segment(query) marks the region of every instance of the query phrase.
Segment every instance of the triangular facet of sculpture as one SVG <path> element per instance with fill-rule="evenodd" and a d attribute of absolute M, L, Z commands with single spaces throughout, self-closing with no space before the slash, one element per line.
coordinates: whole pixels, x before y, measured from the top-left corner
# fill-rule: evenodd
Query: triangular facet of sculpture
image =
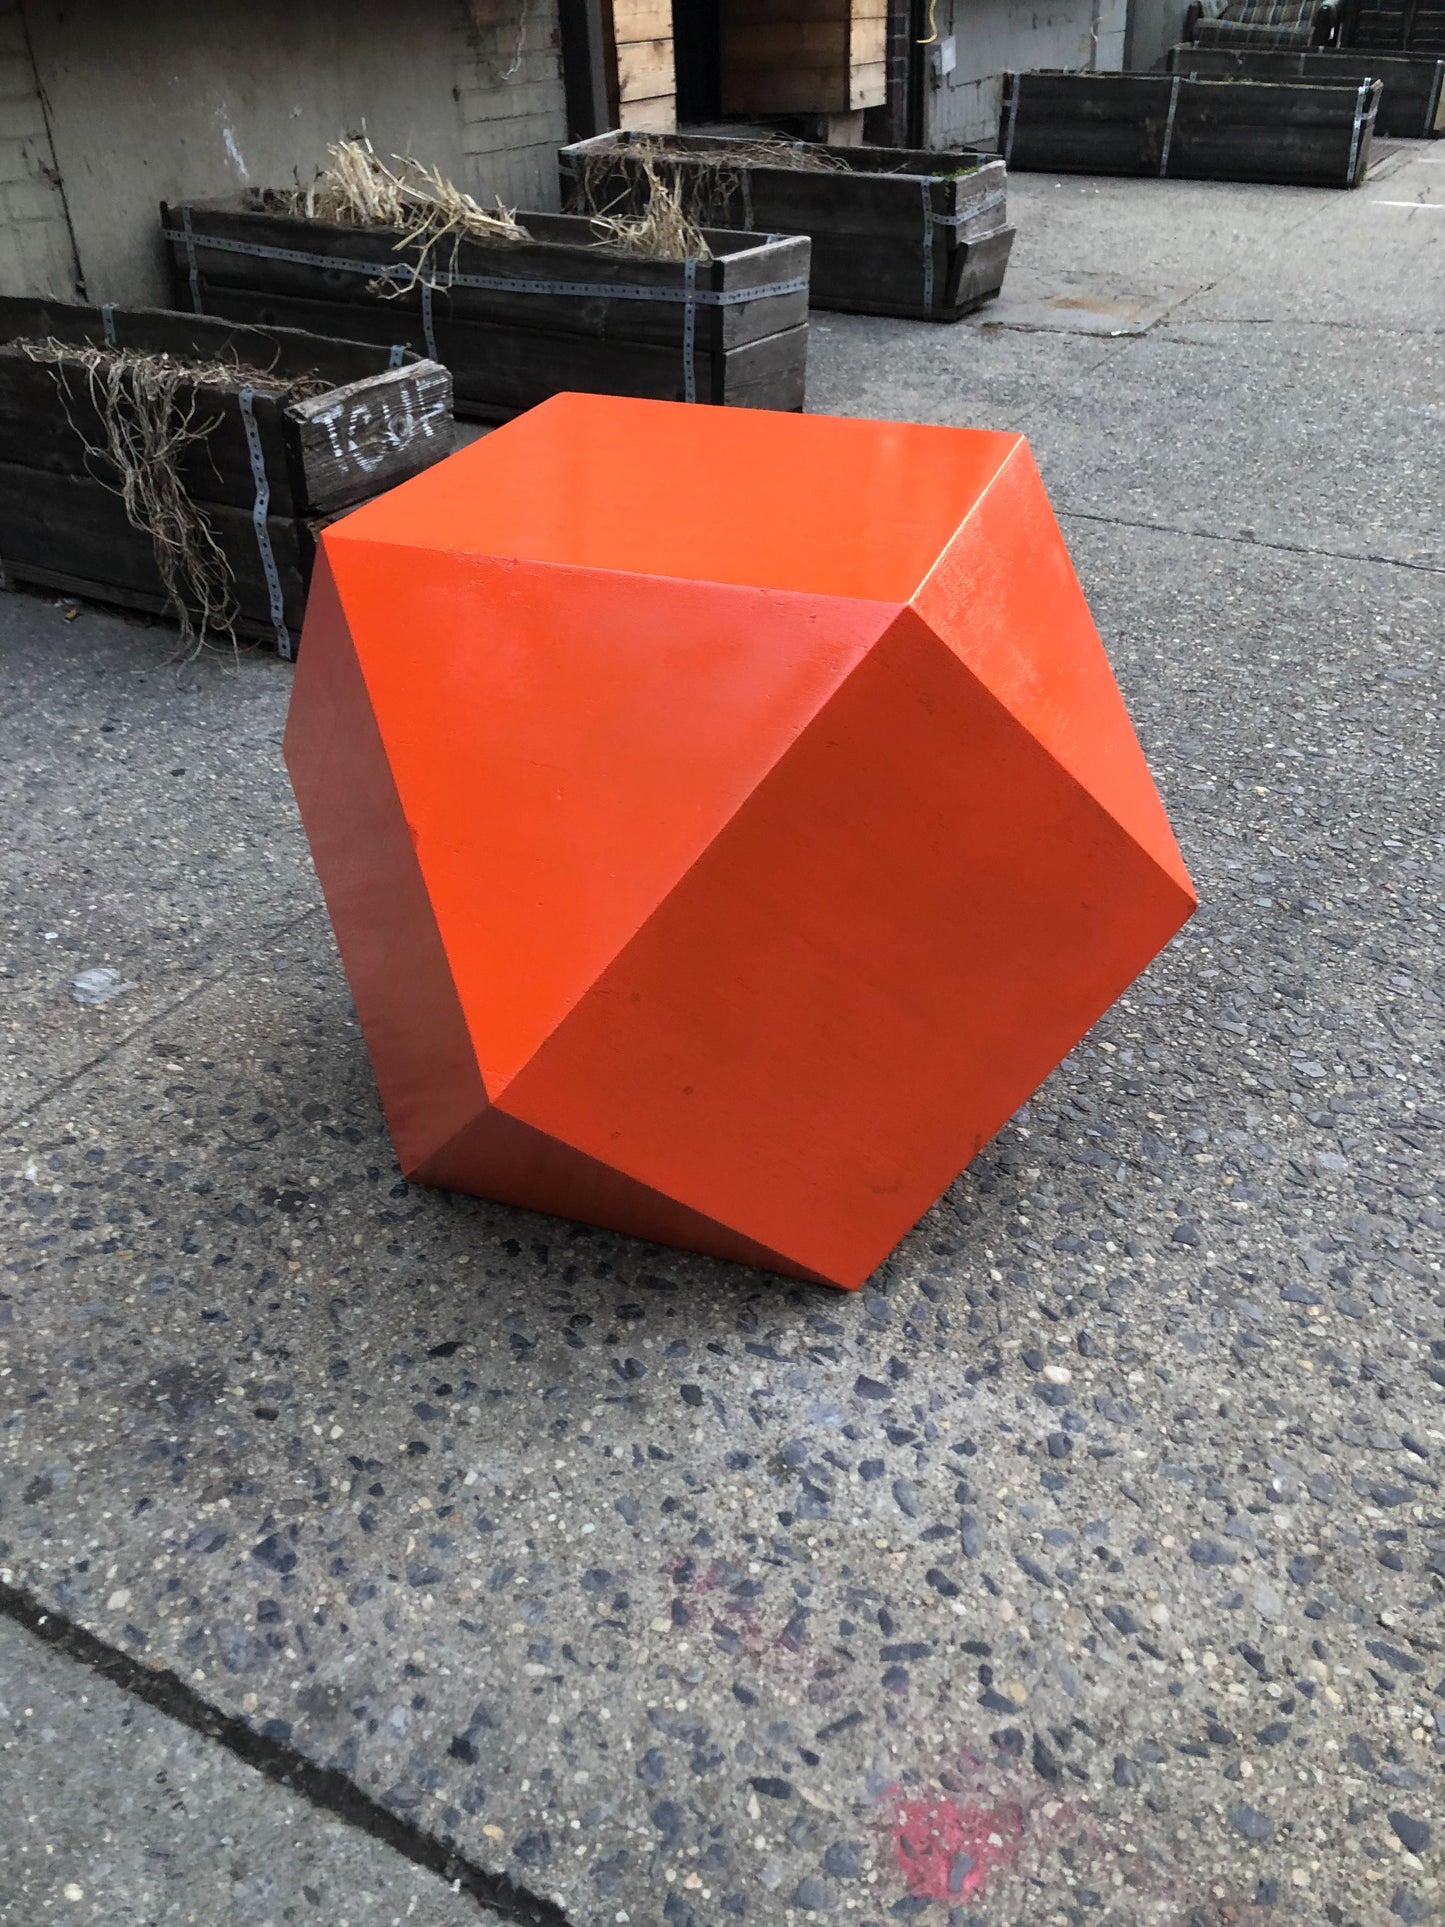
<path fill-rule="evenodd" d="M 287 735 L 287 758 L 403 1169 L 417 1178 L 804 1277 L 858 1285 L 1186 919 L 1195 897 L 1025 442 L 1012 435 L 563 395 L 335 525 L 323 537 Z"/>

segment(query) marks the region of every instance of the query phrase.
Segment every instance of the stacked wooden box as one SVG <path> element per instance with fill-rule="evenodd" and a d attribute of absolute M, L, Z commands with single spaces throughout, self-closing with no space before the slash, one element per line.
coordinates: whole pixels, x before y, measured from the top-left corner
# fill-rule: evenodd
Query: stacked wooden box
<path fill-rule="evenodd" d="M 1174 74 L 1028 72 L 1005 75 L 999 136 L 1006 161 L 1016 169 L 1343 187 L 1357 187 L 1365 177 L 1381 90 L 1378 79 L 1347 86 L 1309 81 L 1197 80 Z"/>
<path fill-rule="evenodd" d="M 604 134 L 559 150 L 563 197 L 570 207 L 617 211 L 646 205 L 648 165 L 681 181 L 685 206 L 696 216 L 734 228 L 808 236 L 812 243 L 811 302 L 814 307 L 954 321 L 1000 292 L 1015 231 L 1006 224 L 1006 169 L 996 154 L 792 144 L 792 164 L 774 160 L 763 143 L 727 137 L 639 136 L 623 132 Z"/>
<path fill-rule="evenodd" d="M 403 351 L 396 366 L 387 350 L 279 329 L 252 328 L 162 311 L 99 309 L 25 298 L 0 298 L 0 559 L 9 578 L 158 613 L 168 608 L 151 534 L 131 524 L 117 490 L 118 475 L 103 450 L 106 438 L 86 368 L 50 344 L 120 348 L 216 366 L 216 374 L 184 390 L 183 407 L 194 401 L 197 436 L 182 453 L 179 471 L 187 493 L 201 509 L 231 569 L 242 633 L 273 639 L 287 655 L 301 627 L 318 529 L 326 519 L 418 472 L 453 449 L 451 390 L 447 370 Z M 276 377 L 319 377 L 330 385 L 320 394 L 294 403 L 245 381 L 248 367 Z M 35 359 L 25 345 L 45 344 L 45 359 Z"/>
<path fill-rule="evenodd" d="M 451 370 L 457 413 L 482 419 L 503 420 L 563 389 L 790 410 L 804 405 L 809 255 L 807 239 L 708 232 L 712 258 L 693 262 L 656 259 L 603 246 L 588 219 L 528 211 L 515 217 L 531 238 L 513 242 L 447 241 L 427 259 L 401 229 L 331 223 L 273 210 L 274 196 L 255 192 L 162 208 L 163 229 L 173 257 L 178 301 L 236 320 L 291 325 L 379 343 L 403 342 Z"/>

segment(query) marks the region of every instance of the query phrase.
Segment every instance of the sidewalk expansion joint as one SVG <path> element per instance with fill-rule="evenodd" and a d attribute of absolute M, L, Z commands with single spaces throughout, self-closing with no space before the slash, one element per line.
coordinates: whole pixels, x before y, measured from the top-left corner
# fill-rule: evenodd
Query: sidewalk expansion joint
<path fill-rule="evenodd" d="M 272 1782 L 396 1852 L 517 1927 L 569 1927 L 567 1916 L 555 1902 L 529 1891 L 504 1874 L 489 1871 L 464 1856 L 451 1841 L 418 1828 L 364 1793 L 343 1771 L 318 1765 L 292 1746 L 271 1738 L 207 1701 L 173 1671 L 153 1668 L 100 1640 L 64 1614 L 50 1608 L 28 1590 L 0 1581 L 0 1614 L 155 1710 L 219 1745 Z"/>
<path fill-rule="evenodd" d="M 1329 560 L 1374 564 L 1421 573 L 1445 575 L 1445 562 L 1418 561 L 1372 552 L 1336 551 L 1305 544 L 1232 533 L 1165 524 L 1096 512 L 1072 510 L 1057 506 L 1055 512 L 1059 520 L 1078 520 L 1138 530 Z"/>

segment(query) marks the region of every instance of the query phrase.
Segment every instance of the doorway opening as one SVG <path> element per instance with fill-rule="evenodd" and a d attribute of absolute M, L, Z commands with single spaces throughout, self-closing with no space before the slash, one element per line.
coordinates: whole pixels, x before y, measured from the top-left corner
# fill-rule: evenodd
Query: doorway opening
<path fill-rule="evenodd" d="M 717 121 L 722 113 L 722 0 L 673 0 L 672 11 L 678 124 L 684 126 Z"/>

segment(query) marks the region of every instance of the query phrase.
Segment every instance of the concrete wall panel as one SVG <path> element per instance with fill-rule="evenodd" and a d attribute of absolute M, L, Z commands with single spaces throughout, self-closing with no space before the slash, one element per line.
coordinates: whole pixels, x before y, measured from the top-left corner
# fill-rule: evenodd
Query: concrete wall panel
<path fill-rule="evenodd" d="M 170 296 L 157 230 L 157 203 L 311 178 L 332 140 L 365 126 L 380 154 L 411 150 L 473 193 L 524 206 L 556 207 L 555 146 L 566 137 L 555 0 L 422 0 L 400 9 L 390 0 L 239 0 L 151 0 L 143 9 L 103 0 L 28 0 L 26 12 L 37 68 L 51 107 L 53 138 L 88 293 L 93 300 L 162 303 Z"/>
<path fill-rule="evenodd" d="M 72 299 L 76 292 L 77 267 L 44 110 L 17 0 L 0 0 L 0 294 L 37 294 Z"/>
<path fill-rule="evenodd" d="M 1008 69 L 1051 68 L 1112 70 L 1123 66 L 1127 0 L 939 0 L 934 12 L 939 40 L 935 49 L 924 48 L 926 144 L 935 148 L 972 145 L 993 146 L 997 135 L 1002 73 Z"/>

